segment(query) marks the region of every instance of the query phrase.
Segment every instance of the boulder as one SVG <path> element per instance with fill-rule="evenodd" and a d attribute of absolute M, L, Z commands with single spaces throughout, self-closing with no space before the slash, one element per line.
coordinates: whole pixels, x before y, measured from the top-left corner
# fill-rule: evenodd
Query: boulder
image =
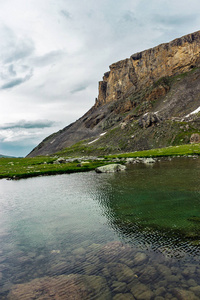
<path fill-rule="evenodd" d="M 193 134 L 192 134 L 190 138 L 190 142 L 191 144 L 196 143 L 200 143 L 200 134 L 196 133 L 195 133 Z"/>
<path fill-rule="evenodd" d="M 62 157 L 59 157 L 55 162 L 54 160 L 54 164 L 61 164 L 66 163 L 66 159 Z"/>
<path fill-rule="evenodd" d="M 157 161 L 155 159 L 151 158 L 143 158 L 142 162 L 146 164 L 156 163 L 155 162 Z"/>
<path fill-rule="evenodd" d="M 141 128 L 147 128 L 155 124 L 160 122 L 161 120 L 159 116 L 155 113 L 145 113 L 142 117 L 138 122 L 138 123 Z"/>
<path fill-rule="evenodd" d="M 102 166 L 95 169 L 96 172 L 99 173 L 113 173 L 121 171 L 124 171 L 126 168 L 126 166 L 119 164 L 110 164 L 108 165 Z"/>
<path fill-rule="evenodd" d="M 126 160 L 126 164 L 130 164 L 135 163 L 138 161 L 134 158 L 127 158 Z"/>

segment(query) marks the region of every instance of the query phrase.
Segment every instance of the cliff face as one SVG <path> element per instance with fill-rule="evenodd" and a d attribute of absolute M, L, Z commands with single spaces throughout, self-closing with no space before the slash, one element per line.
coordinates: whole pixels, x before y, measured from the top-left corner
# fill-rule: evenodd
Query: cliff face
<path fill-rule="evenodd" d="M 105 73 L 102 81 L 99 82 L 99 94 L 95 104 L 83 117 L 58 132 L 53 134 L 40 143 L 28 156 L 31 157 L 39 155 L 50 155 L 83 140 L 82 145 L 92 148 L 94 150 L 99 147 L 108 153 L 120 151 L 130 151 L 146 149 L 172 145 L 189 142 L 191 134 L 200 133 L 200 116 L 198 113 L 200 110 L 200 30 L 173 41 L 133 55 L 129 58 L 110 65 L 110 71 Z"/>
<path fill-rule="evenodd" d="M 156 47 L 133 55 L 128 59 L 123 60 L 113 64 L 110 67 L 110 71 L 104 74 L 103 81 L 99 82 L 99 95 L 96 103 L 96 107 L 103 105 L 106 103 L 119 99 L 129 91 L 133 92 L 150 85 L 162 77 L 171 76 L 186 72 L 191 68 L 199 64 L 200 56 L 200 31 L 187 35 L 181 38 L 176 39 L 170 43 L 162 44 Z"/>

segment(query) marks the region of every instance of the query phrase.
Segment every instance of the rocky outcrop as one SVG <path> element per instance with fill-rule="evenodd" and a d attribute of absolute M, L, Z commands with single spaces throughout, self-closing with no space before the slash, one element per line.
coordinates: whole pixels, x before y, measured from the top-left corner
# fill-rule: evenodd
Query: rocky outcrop
<path fill-rule="evenodd" d="M 99 152 L 95 150 L 97 145 L 102 149 L 101 154 L 115 153 L 119 151 L 130 151 L 141 150 L 179 144 L 189 143 L 192 133 L 200 133 L 200 117 L 198 113 L 200 105 L 200 30 L 173 41 L 133 55 L 129 58 L 110 65 L 110 71 L 104 74 L 103 80 L 99 84 L 99 94 L 95 104 L 87 113 L 78 120 L 56 133 L 48 137 L 32 150 L 28 157 L 32 157 L 40 155 L 50 155 L 58 152 L 83 140 L 83 146 L 88 145 L 95 151 L 86 153 L 84 148 L 82 150 L 83 156 L 92 153 L 99 156 Z M 186 122 L 188 129 L 180 124 L 176 123 Z M 74 154 L 77 150 L 73 149 Z"/>
<path fill-rule="evenodd" d="M 128 59 L 123 60 L 113 64 L 110 67 L 110 72 L 104 73 L 103 81 L 99 82 L 99 95 L 96 104 L 97 107 L 109 102 L 114 101 L 122 97 L 127 92 L 131 90 L 132 92 L 150 85 L 162 77 L 171 76 L 185 72 L 200 64 L 200 51 L 199 47 L 200 41 L 200 31 L 191 34 L 187 35 L 180 38 L 176 39 L 169 43 L 162 44 L 156 47 L 134 54 Z"/>
<path fill-rule="evenodd" d="M 149 127 L 156 124 L 161 121 L 161 120 L 157 114 L 153 113 L 147 113 L 143 115 L 140 119 L 138 123 L 140 127 L 145 128 Z"/>

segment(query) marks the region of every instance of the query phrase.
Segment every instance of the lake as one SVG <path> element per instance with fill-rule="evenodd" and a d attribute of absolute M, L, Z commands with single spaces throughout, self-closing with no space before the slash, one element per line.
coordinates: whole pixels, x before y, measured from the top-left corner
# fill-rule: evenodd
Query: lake
<path fill-rule="evenodd" d="M 40 177 L 12 181 L 8 180 L 0 180 L 0 299 L 22 300 L 37 299 L 104 299 L 125 300 L 200 299 L 200 158 L 175 158 L 171 160 L 164 160 L 148 165 L 142 164 L 129 165 L 127 171 L 113 174 L 99 174 L 93 172 Z"/>

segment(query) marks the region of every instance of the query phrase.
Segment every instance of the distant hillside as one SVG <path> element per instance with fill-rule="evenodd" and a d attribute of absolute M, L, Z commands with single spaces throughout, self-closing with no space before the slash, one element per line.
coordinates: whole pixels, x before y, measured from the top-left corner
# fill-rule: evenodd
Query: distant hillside
<path fill-rule="evenodd" d="M 9 156 L 0 154 L 0 158 L 14 158 L 14 156 Z"/>
<path fill-rule="evenodd" d="M 49 155 L 60 151 L 67 153 L 66 147 L 72 147 L 75 143 L 74 149 L 78 147 L 81 148 L 83 153 L 110 153 L 131 151 L 149 149 L 200 141 L 200 30 L 173 41 L 133 55 L 129 58 L 110 65 L 110 71 L 104 74 L 103 81 L 99 82 L 99 94 L 95 104 L 83 117 L 58 132 L 51 135 L 41 142 L 28 156 L 31 157 L 39 155 Z"/>

